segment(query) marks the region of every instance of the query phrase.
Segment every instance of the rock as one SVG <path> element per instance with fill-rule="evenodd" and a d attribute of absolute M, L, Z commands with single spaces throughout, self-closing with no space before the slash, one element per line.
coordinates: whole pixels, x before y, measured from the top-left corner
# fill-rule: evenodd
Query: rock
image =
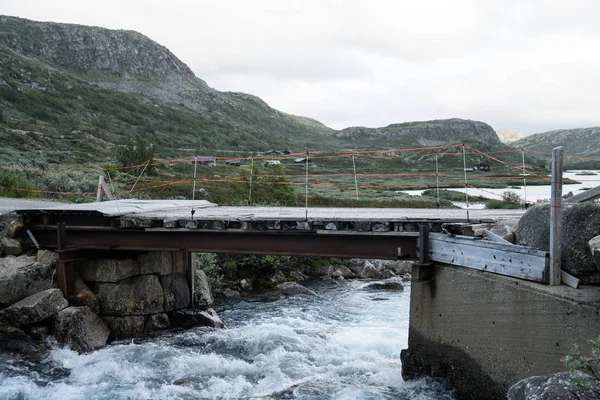
<path fill-rule="evenodd" d="M 146 316 L 125 316 L 123 317 L 103 317 L 102 319 L 110 331 L 109 340 L 119 340 L 129 338 L 139 337 L 144 333 L 145 327 Z"/>
<path fill-rule="evenodd" d="M 577 373 L 579 379 L 583 379 L 590 378 L 592 382 L 595 382 L 596 391 L 577 384 L 574 380 L 574 376 L 569 372 L 560 372 L 554 374 L 543 376 L 536 376 L 524 379 L 518 382 L 509 389 L 507 396 L 507 400 L 591 400 L 600 398 L 600 386 L 595 379 L 582 373 Z"/>
<path fill-rule="evenodd" d="M 22 250 L 20 241 L 10 237 L 4 236 L 0 238 L 0 254 L 4 254 L 6 256 L 17 256 L 22 254 L 23 250 Z"/>
<path fill-rule="evenodd" d="M 381 274 L 373 264 L 367 261 L 365 261 L 364 266 L 362 270 L 359 275 L 362 279 L 381 279 Z"/>
<path fill-rule="evenodd" d="M 191 303 L 190 291 L 186 276 L 178 274 L 172 274 L 170 275 L 165 275 L 160 277 L 160 281 L 162 285 L 164 297 L 164 311 L 167 312 L 179 309 L 188 308 Z"/>
<path fill-rule="evenodd" d="M 48 335 L 48 327 L 44 325 L 40 325 L 42 326 L 32 326 L 29 330 L 29 335 L 32 339 L 40 341 L 42 341 L 46 339 Z"/>
<path fill-rule="evenodd" d="M 516 243 L 516 234 L 520 218 L 507 218 L 498 220 L 489 230 L 493 233 L 514 244 Z"/>
<path fill-rule="evenodd" d="M 299 230 L 305 231 L 309 231 L 312 230 L 311 224 L 309 222 L 301 221 L 297 221 L 296 229 Z"/>
<path fill-rule="evenodd" d="M 101 312 L 102 316 L 122 316 L 154 314 L 163 312 L 164 293 L 157 275 L 141 275 L 116 283 L 98 283 L 95 288 L 97 296 L 100 302 Z"/>
<path fill-rule="evenodd" d="M 355 278 L 355 274 L 348 267 L 342 266 L 336 266 L 331 273 L 331 277 L 336 278 L 341 277 L 345 279 L 350 279 Z"/>
<path fill-rule="evenodd" d="M 390 228 L 388 223 L 377 223 L 373 225 L 372 230 L 375 232 L 386 232 L 390 231 Z"/>
<path fill-rule="evenodd" d="M 220 293 L 227 298 L 238 299 L 241 297 L 239 292 L 228 288 L 226 288 L 222 290 L 221 289 Z"/>
<path fill-rule="evenodd" d="M 252 283 L 247 279 L 242 279 L 239 281 L 239 285 L 241 290 L 250 291 L 252 290 Z"/>
<path fill-rule="evenodd" d="M 25 233 L 24 226 L 22 219 L 19 218 L 10 222 L 7 227 L 6 233 L 9 237 L 13 238 L 17 238 L 21 236 Z"/>
<path fill-rule="evenodd" d="M 105 346 L 109 336 L 109 329 L 103 321 L 87 307 L 69 307 L 58 313 L 55 320 L 54 329 L 57 341 L 63 345 L 70 346 L 72 350 L 79 352 L 85 352 L 94 350 Z"/>
<path fill-rule="evenodd" d="M 215 311 L 211 308 L 207 309 L 209 310 L 203 311 L 181 310 L 175 311 L 170 314 L 171 325 L 183 328 L 188 328 L 196 326 L 206 326 L 216 328 L 225 328 L 225 325 Z"/>
<path fill-rule="evenodd" d="M 59 258 L 58 254 L 48 250 L 39 250 L 36 255 L 36 259 L 39 264 L 43 266 L 50 267 L 55 267 L 57 262 L 58 262 Z"/>
<path fill-rule="evenodd" d="M 359 232 L 364 232 L 371 231 L 372 223 L 373 222 L 367 221 L 356 221 L 354 224 L 354 229 Z"/>
<path fill-rule="evenodd" d="M 381 278 L 384 279 L 388 279 L 393 277 L 397 275 L 392 271 L 390 270 L 385 270 L 381 272 Z"/>
<path fill-rule="evenodd" d="M 68 303 L 59 289 L 48 289 L 32 295 L 8 307 L 0 312 L 0 320 L 9 325 L 20 326 L 34 324 L 54 315 L 68 306 Z"/>
<path fill-rule="evenodd" d="M 269 281 L 274 285 L 284 282 L 287 280 L 285 276 L 282 272 L 278 270 L 269 278 Z"/>
<path fill-rule="evenodd" d="M 338 230 L 338 227 L 336 223 L 332 222 L 328 222 L 325 226 L 325 230 Z"/>
<path fill-rule="evenodd" d="M 10 257 L 0 258 L 0 307 L 6 307 L 31 295 L 51 287 L 54 268 L 51 266 L 40 265 L 34 257 L 23 256 L 19 257 L 9 256 Z"/>
<path fill-rule="evenodd" d="M 196 307 L 209 305 L 213 304 L 214 300 L 211 292 L 209 284 L 208 279 L 204 271 L 200 269 L 195 269 L 194 292 L 194 304 Z"/>
<path fill-rule="evenodd" d="M 550 205 L 538 205 L 528 210 L 521 218 L 517 227 L 516 234 L 517 244 L 531 247 L 548 252 L 549 247 L 550 233 Z"/>
<path fill-rule="evenodd" d="M 99 301 L 97 297 L 83 281 L 77 273 L 75 280 L 75 294 L 73 300 L 73 305 L 78 306 L 86 306 L 90 308 L 95 314 L 100 314 L 100 305 Z"/>
<path fill-rule="evenodd" d="M 376 282 L 368 285 L 363 289 L 372 290 L 387 290 L 400 291 L 404 290 L 404 285 L 401 278 L 395 277 L 386 280 L 382 282 Z"/>
<path fill-rule="evenodd" d="M 155 252 L 151 252 L 143 253 L 138 256 L 138 260 L 140 267 L 140 274 L 153 274 L 168 275 L 173 273 L 173 262 L 171 252 L 163 251 L 157 251 Z"/>
<path fill-rule="evenodd" d="M 46 344 L 43 342 L 35 341 L 22 330 L 12 326 L 4 325 L 0 324 L 0 347 L 3 353 L 12 352 L 20 359 L 24 358 L 28 361 L 34 363 L 39 363 L 46 357 L 48 349 Z"/>
<path fill-rule="evenodd" d="M 305 275 L 298 271 L 294 271 L 296 270 L 289 272 L 289 276 L 298 282 L 301 282 L 308 279 Z"/>
<path fill-rule="evenodd" d="M 329 265 L 325 265 L 327 266 L 322 266 L 317 268 L 314 272 L 314 275 L 323 277 L 324 276 L 331 276 L 331 275 L 333 271 L 333 266 Z"/>
<path fill-rule="evenodd" d="M 148 315 L 146 319 L 144 330 L 144 334 L 149 334 L 166 329 L 170 327 L 170 323 L 168 315 L 164 313 L 160 313 L 158 314 Z"/>
<path fill-rule="evenodd" d="M 130 259 L 125 259 L 121 260 L 117 259 L 98 259 L 94 260 L 85 260 L 78 271 L 83 281 L 88 282 L 117 282 L 140 274 L 140 267 L 137 261 Z"/>
<path fill-rule="evenodd" d="M 300 296 L 319 297 L 316 293 L 309 289 L 295 282 L 285 282 L 280 284 L 275 287 L 277 293 L 287 296 Z"/>
<path fill-rule="evenodd" d="M 600 270 L 600 235 L 591 239 L 588 243 L 592 256 L 592 258 L 595 264 L 597 269 Z"/>
<path fill-rule="evenodd" d="M 600 204 L 588 203 L 576 204 L 566 209 L 563 214 L 563 221 L 561 247 L 561 259 L 562 269 L 575 276 L 591 274 L 598 271 L 591 253 L 589 249 L 589 240 L 600 234 Z"/>

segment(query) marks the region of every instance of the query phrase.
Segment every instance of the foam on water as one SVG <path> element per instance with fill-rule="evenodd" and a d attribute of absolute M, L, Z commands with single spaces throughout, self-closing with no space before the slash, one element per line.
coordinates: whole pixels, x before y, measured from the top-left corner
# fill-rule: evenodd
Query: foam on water
<path fill-rule="evenodd" d="M 452 393 L 439 380 L 402 381 L 399 351 L 406 346 L 408 332 L 409 292 L 372 292 L 363 290 L 364 282 L 355 281 L 334 288 L 321 285 L 310 287 L 320 295 L 313 299 L 286 298 L 275 302 L 244 302 L 217 310 L 230 329 L 225 330 L 195 329 L 135 343 L 131 342 L 113 345 L 96 352 L 82 355 L 55 346 L 43 362 L 30 364 L 9 360 L 0 367 L 0 399 L 46 399 L 125 398 L 131 399 L 166 398 L 189 399 L 256 398 L 289 399 L 452 399 Z"/>

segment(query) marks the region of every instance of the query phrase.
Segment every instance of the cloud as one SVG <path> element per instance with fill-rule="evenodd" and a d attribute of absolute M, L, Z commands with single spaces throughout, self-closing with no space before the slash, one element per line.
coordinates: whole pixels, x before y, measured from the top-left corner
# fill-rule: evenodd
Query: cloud
<path fill-rule="evenodd" d="M 139 31 L 169 48 L 210 85 L 220 90 L 245 91 L 261 97 L 274 107 L 290 113 L 310 116 L 336 128 L 352 125 L 379 126 L 411 120 L 456 117 L 479 119 L 498 127 L 530 133 L 559 128 L 600 125 L 600 115 L 595 109 L 599 99 L 600 83 L 596 69 L 600 62 L 600 25 L 600 3 L 595 0 L 572 0 L 568 6 L 557 0 L 506 1 L 444 0 L 400 1 L 322 0 L 286 1 L 267 0 L 173 1 L 59 1 L 24 0 L 19 2 L 0 0 L 2 12 L 32 19 L 86 24 Z"/>

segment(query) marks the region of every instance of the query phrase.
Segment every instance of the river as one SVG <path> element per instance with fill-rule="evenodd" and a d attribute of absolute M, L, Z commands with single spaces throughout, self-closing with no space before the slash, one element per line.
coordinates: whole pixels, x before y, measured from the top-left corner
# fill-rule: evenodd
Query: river
<path fill-rule="evenodd" d="M 254 300 L 219 306 L 217 310 L 229 329 L 219 330 L 200 328 L 168 334 L 156 338 L 115 344 L 94 352 L 82 355 L 53 346 L 42 361 L 30 362 L 0 351 L 0 399 L 234 399 L 453 399 L 454 395 L 446 386 L 444 381 L 430 378 L 407 382 L 401 379 L 400 349 L 407 347 L 409 311 L 409 286 L 402 292 L 364 290 L 365 281 L 349 281 L 339 285 L 320 283 L 309 286 L 318 294 L 318 298 L 284 298 L 270 302 Z"/>

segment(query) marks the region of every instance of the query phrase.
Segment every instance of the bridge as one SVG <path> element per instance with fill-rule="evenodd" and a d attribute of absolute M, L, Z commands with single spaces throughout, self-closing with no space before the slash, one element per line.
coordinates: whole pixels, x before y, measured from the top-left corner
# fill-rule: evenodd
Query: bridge
<path fill-rule="evenodd" d="M 99 253 L 105 255 L 111 252 L 134 251 L 141 252 L 158 251 L 293 255 L 349 258 L 400 259 L 417 261 L 422 265 L 428 264 L 430 260 L 470 267 L 541 282 L 547 282 L 547 260 L 546 253 L 501 243 L 475 241 L 470 238 L 451 237 L 441 234 L 443 223 L 492 223 L 500 218 L 520 217 L 525 210 L 469 210 L 469 216 L 464 209 L 388 209 L 255 207 L 220 207 L 206 201 L 120 200 L 85 204 L 66 204 L 45 208 L 17 210 L 23 217 L 31 237 L 39 248 L 56 250 L 60 258 L 57 274 L 60 288 L 68 299 L 73 295 L 74 261 Z"/>

